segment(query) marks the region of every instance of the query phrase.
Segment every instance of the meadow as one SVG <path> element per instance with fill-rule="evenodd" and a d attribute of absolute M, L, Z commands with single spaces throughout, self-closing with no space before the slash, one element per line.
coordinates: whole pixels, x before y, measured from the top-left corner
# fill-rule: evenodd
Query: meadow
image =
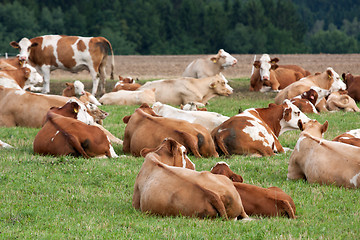
<path fill-rule="evenodd" d="M 89 159 L 69 157 L 55 157 L 34 155 L 32 148 L 33 140 L 39 129 L 16 127 L 14 128 L 0 128 L 0 139 L 12 145 L 15 149 L 0 151 L 0 239 L 357 239 L 360 234 L 360 189 L 350 189 L 314 184 L 309 184 L 305 181 L 288 181 L 286 178 L 288 162 L 291 152 L 270 157 L 259 158 L 235 155 L 228 158 L 199 158 L 189 155 L 190 159 L 195 163 L 197 171 L 209 170 L 219 161 L 226 161 L 235 172 L 243 176 L 244 182 L 263 187 L 278 186 L 293 198 L 296 205 L 296 220 L 283 217 L 265 218 L 255 217 L 253 221 L 227 221 L 220 218 L 214 219 L 202 219 L 182 217 L 165 217 L 149 215 L 136 210 L 132 206 L 132 196 L 135 179 L 143 161 L 143 157 L 135 157 L 122 153 L 122 145 L 114 145 L 114 149 L 120 157 L 111 159 Z M 265 107 L 274 100 L 275 93 L 256 93 L 248 91 L 249 78 L 231 79 L 230 84 L 236 91 L 229 97 L 217 97 L 212 99 L 207 107 L 209 111 L 214 111 L 229 116 L 237 114 L 239 109 L 245 109 L 253 107 Z M 328 120 L 329 128 L 324 137 L 330 140 L 341 133 L 351 129 L 360 128 L 359 113 L 334 112 L 318 115 L 312 114 L 308 116 L 322 123 Z M 111 115 L 104 121 L 104 126 L 117 137 L 123 138 L 125 126 L 121 119 L 126 115 L 130 115 L 139 106 L 100 106 Z M 279 139 L 283 146 L 293 149 L 297 141 L 300 130 L 283 133 Z M 58 94 L 64 87 L 64 81 L 52 82 L 52 90 Z"/>

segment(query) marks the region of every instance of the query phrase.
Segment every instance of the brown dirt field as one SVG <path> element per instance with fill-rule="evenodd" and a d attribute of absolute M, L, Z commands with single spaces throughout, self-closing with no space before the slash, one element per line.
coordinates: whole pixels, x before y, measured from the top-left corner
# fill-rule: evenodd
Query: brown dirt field
<path fill-rule="evenodd" d="M 182 73 L 188 64 L 195 59 L 210 55 L 149 55 L 145 56 L 137 55 L 126 55 L 122 56 L 116 55 L 115 57 L 115 67 L 114 74 L 116 81 L 118 76 L 129 76 L 143 80 L 154 79 L 173 78 L 180 77 Z M 325 71 L 327 67 L 331 67 L 340 75 L 344 72 L 349 72 L 355 75 L 360 75 L 360 54 L 293 54 L 289 55 L 285 54 L 271 54 L 270 57 L 278 57 L 280 60 L 279 64 L 295 64 L 300 66 L 312 73 Z M 223 72 L 226 77 L 230 79 L 248 77 L 250 77 L 251 73 L 252 65 L 255 55 L 243 54 L 232 54 L 237 58 L 238 62 L 235 66 L 227 69 Z M 84 80 L 90 80 L 91 78 L 88 72 L 84 71 L 76 74 L 60 70 L 57 70 L 51 73 L 51 79 Z M 107 66 L 107 75 L 110 76 L 110 66 L 111 58 L 109 56 Z M 255 56 L 259 59 L 261 54 Z"/>

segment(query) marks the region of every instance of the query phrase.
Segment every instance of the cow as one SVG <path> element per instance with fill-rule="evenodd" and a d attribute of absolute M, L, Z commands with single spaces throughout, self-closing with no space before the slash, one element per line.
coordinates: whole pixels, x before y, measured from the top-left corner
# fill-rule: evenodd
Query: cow
<path fill-rule="evenodd" d="M 135 156 L 140 156 L 140 151 L 144 148 L 155 148 L 166 138 L 170 137 L 174 139 L 184 146 L 197 157 L 218 157 L 218 153 L 216 152 L 214 143 L 208 130 L 204 127 L 198 124 L 190 123 L 186 121 L 158 116 L 147 104 L 142 104 L 132 115 L 123 117 L 123 122 L 126 124 L 123 143 L 123 151 L 126 153 L 130 153 Z"/>
<path fill-rule="evenodd" d="M 187 111 L 207 111 L 207 109 L 203 104 L 199 107 L 198 105 L 193 102 L 190 102 L 184 105 L 181 104 L 180 107 L 180 109 Z"/>
<path fill-rule="evenodd" d="M 343 143 L 350 144 L 354 146 L 360 147 L 360 129 L 355 129 L 346 132 L 335 137 L 332 141 L 342 142 Z"/>
<path fill-rule="evenodd" d="M 218 74 L 221 74 L 222 71 L 228 67 L 233 66 L 237 63 L 237 59 L 232 56 L 228 53 L 222 49 L 220 49 L 217 54 L 218 55 L 202 58 L 200 58 L 193 61 L 188 65 L 182 75 L 182 77 L 201 78 L 209 77 L 214 76 Z"/>
<path fill-rule="evenodd" d="M 164 140 L 158 147 L 154 148 L 144 148 L 140 151 L 140 155 L 144 157 L 146 157 L 146 155 L 150 153 L 154 153 L 158 155 L 158 160 L 170 166 L 181 167 L 190 169 L 195 170 L 195 165 L 188 157 L 186 148 L 175 140 L 171 138 L 165 138 Z"/>
<path fill-rule="evenodd" d="M 326 101 L 326 106 L 329 111 L 337 111 L 342 110 L 354 112 L 360 112 L 360 110 L 358 106 L 356 104 L 355 100 L 345 93 L 341 93 L 340 91 L 336 92 L 332 92 L 328 97 Z"/>
<path fill-rule="evenodd" d="M 298 129 L 297 121 L 300 120 L 307 123 L 310 119 L 288 100 L 285 100 L 283 104 L 277 105 L 272 103 L 266 108 L 255 108 L 248 109 L 241 113 L 232 117 L 213 130 L 211 134 L 218 149 L 227 156 L 234 154 L 243 154 L 261 157 L 262 156 L 270 156 L 274 155 L 274 152 L 279 153 L 285 152 L 277 137 L 286 131 Z"/>
<path fill-rule="evenodd" d="M 105 71 L 108 52 L 110 50 L 112 55 L 111 72 L 111 79 L 113 79 L 114 57 L 112 47 L 109 41 L 103 37 L 85 37 L 75 36 L 53 35 L 45 35 L 30 39 L 26 38 L 22 38 L 19 42 L 12 41 L 10 45 L 15 48 L 19 49 L 19 60 L 28 62 L 37 69 L 39 73 L 43 75 L 44 78 L 43 93 L 50 93 L 50 71 L 57 69 L 61 69 L 73 72 L 78 72 L 83 70 L 87 70 L 91 73 L 93 84 L 92 93 L 95 97 L 99 82 L 98 73 L 100 78 L 100 91 L 103 95 L 105 92 L 105 83 L 106 75 Z"/>
<path fill-rule="evenodd" d="M 34 153 L 45 155 L 61 156 L 68 155 L 81 156 L 85 158 L 96 157 L 118 157 L 113 148 L 109 139 L 103 131 L 96 126 L 88 125 L 76 119 L 80 109 L 80 105 L 76 102 L 72 101 L 65 104 L 63 107 L 50 109 L 47 114 L 45 123 L 36 136 L 33 143 L 33 147 Z"/>
<path fill-rule="evenodd" d="M 85 103 L 88 102 L 95 104 L 96 106 L 100 106 L 101 104 L 92 94 L 84 90 L 84 85 L 81 81 L 77 80 L 73 83 L 66 82 L 66 87 L 64 90 L 63 89 L 62 96 L 71 97 L 75 97 L 79 98 L 79 100 Z"/>
<path fill-rule="evenodd" d="M 121 90 L 125 90 L 134 91 L 138 89 L 141 85 L 137 83 L 135 83 L 135 81 L 132 77 L 128 77 L 124 78 L 120 76 L 119 75 L 119 80 L 115 85 L 112 91 L 113 92 L 115 92 Z"/>
<path fill-rule="evenodd" d="M 2 69 L 9 70 L 13 70 L 18 69 L 24 67 L 25 61 L 21 61 L 19 60 L 19 56 L 11 58 L 0 59 L 0 70 L 4 70 Z"/>
<path fill-rule="evenodd" d="M 295 218 L 296 208 L 295 204 L 292 198 L 287 194 L 277 187 L 273 187 L 265 188 L 260 187 L 249 184 L 243 183 L 243 178 L 235 173 L 230 169 L 229 165 L 224 162 L 219 162 L 209 171 L 214 174 L 220 174 L 228 177 L 232 181 L 242 200 L 245 212 L 250 216 L 255 215 L 268 217 L 279 216 L 286 216 L 290 218 Z"/>
<path fill-rule="evenodd" d="M 312 120 L 307 123 L 297 122 L 301 131 L 302 131 L 297 142 L 293 152 L 290 157 L 288 168 L 287 178 L 291 180 L 304 179 L 311 183 L 315 183 L 338 186 L 348 188 L 360 188 L 360 158 L 358 157 L 360 153 L 360 148 L 344 143 L 326 140 L 322 138 L 328 127 L 328 121 L 321 125 L 317 120 Z"/>
<path fill-rule="evenodd" d="M 307 91 L 298 96 L 295 97 L 290 100 L 292 104 L 293 103 L 296 106 L 304 113 L 314 113 L 318 114 L 318 112 L 315 107 L 315 104 L 318 98 L 318 92 L 313 89 L 311 89 Z"/>
<path fill-rule="evenodd" d="M 342 77 L 347 87 L 348 95 L 352 98 L 357 102 L 359 102 L 360 100 L 360 75 L 355 76 L 350 73 L 345 74 L 344 72 L 342 75 Z"/>
<path fill-rule="evenodd" d="M 192 102 L 201 106 L 205 105 L 212 98 L 216 96 L 228 96 L 233 93 L 233 89 L 229 86 L 226 78 L 222 74 L 214 76 L 199 79 L 184 77 L 182 78 L 158 80 L 146 83 L 139 88 L 139 90 L 155 88 L 156 101 L 167 104 L 176 105 L 186 104 Z"/>
<path fill-rule="evenodd" d="M 146 103 L 150 105 L 154 104 L 155 102 L 155 90 L 154 88 L 152 89 L 147 89 L 131 91 L 129 90 L 120 90 L 115 92 L 105 93 L 99 100 L 100 103 L 107 105 L 141 105 L 142 103 Z"/>
<path fill-rule="evenodd" d="M 9 149 L 14 148 L 14 147 L 6 143 L 1 140 L 0 141 L 0 148 L 8 148 Z"/>
<path fill-rule="evenodd" d="M 154 153 L 147 154 L 135 181 L 132 205 L 134 208 L 144 212 L 164 216 L 184 216 L 204 218 L 210 218 L 221 217 L 225 219 L 249 219 L 243 208 L 241 199 L 232 182 L 226 177 L 221 175 L 213 174 L 207 171 L 199 172 L 185 168 L 175 167 L 169 166 L 161 162 L 158 155 Z"/>
<path fill-rule="evenodd" d="M 294 83 L 290 85 L 277 94 L 275 98 L 275 103 L 280 104 L 286 99 L 291 99 L 294 97 L 299 95 L 308 90 L 313 86 L 315 86 L 333 92 L 341 89 L 346 90 L 346 85 L 340 78 L 338 74 L 330 67 L 322 73 L 316 75 L 305 77 Z M 324 99 L 316 105 L 317 109 L 320 111 L 327 111 L 325 104 L 325 100 Z"/>
<path fill-rule="evenodd" d="M 28 64 L 24 64 L 24 66 L 18 69 L 2 70 L 0 70 L 0 85 L 9 88 L 24 89 L 24 90 L 28 89 L 32 91 L 41 91 L 42 87 L 35 87 L 35 84 L 36 85 L 43 82 L 43 78 L 39 75 L 35 68 L 34 68 Z"/>
<path fill-rule="evenodd" d="M 160 103 L 161 102 L 155 102 L 152 107 L 155 113 L 163 117 L 179 119 L 187 121 L 191 123 L 195 123 L 199 124 L 203 126 L 210 132 L 216 127 L 225 121 L 229 119 L 229 117 L 220 114 L 215 112 L 201 111 L 187 111 L 175 108 L 169 105 Z"/>

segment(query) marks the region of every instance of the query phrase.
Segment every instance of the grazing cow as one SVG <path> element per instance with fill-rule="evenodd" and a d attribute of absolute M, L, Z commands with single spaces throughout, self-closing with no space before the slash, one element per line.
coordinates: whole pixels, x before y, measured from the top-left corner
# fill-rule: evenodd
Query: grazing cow
<path fill-rule="evenodd" d="M 280 153 L 285 152 L 277 137 L 286 131 L 291 130 L 298 129 L 297 122 L 301 120 L 306 123 L 310 119 L 288 100 L 285 100 L 282 105 L 271 104 L 266 108 L 255 108 L 248 109 L 241 113 L 232 117 L 213 130 L 211 134 L 217 147 L 226 155 L 228 156 L 232 154 L 248 154 L 256 156 L 269 156 L 274 155 L 274 152 Z"/>
<path fill-rule="evenodd" d="M 35 85 L 43 82 L 43 78 L 37 73 L 36 69 L 31 66 L 28 64 L 24 64 L 24 67 L 18 68 L 20 69 L 10 70 L 0 70 L 0 85 L 8 88 L 25 89 L 23 90 L 29 89 L 32 91 L 38 91 L 42 89 L 41 87 L 35 87 Z"/>
<path fill-rule="evenodd" d="M 198 124 L 193 124 L 183 120 L 160 117 L 146 104 L 142 104 L 132 115 L 123 117 L 123 122 L 127 124 L 124 135 L 123 150 L 126 153 L 130 153 L 135 156 L 140 156 L 140 151 L 144 148 L 155 148 L 166 138 L 170 137 L 174 139 L 184 146 L 190 153 L 190 151 L 197 157 L 218 157 L 218 153 L 216 152 L 214 143 L 207 129 Z"/>
<path fill-rule="evenodd" d="M 255 215 L 272 217 L 275 216 L 286 216 L 290 218 L 295 218 L 296 209 L 295 204 L 292 198 L 287 194 L 277 187 L 262 188 L 257 186 L 252 185 L 243 183 L 242 184 L 243 180 L 241 176 L 234 173 L 225 162 L 218 163 L 211 169 L 211 173 L 215 174 L 219 174 L 227 176 L 232 181 L 242 200 L 245 212 L 249 215 Z"/>
<path fill-rule="evenodd" d="M 332 92 L 328 97 L 326 102 L 326 106 L 329 111 L 339 111 L 343 109 L 343 110 L 347 111 L 360 112 L 360 110 L 356 104 L 355 100 L 345 93 L 342 93 L 338 91 L 339 92 Z"/>
<path fill-rule="evenodd" d="M 67 87 L 63 90 L 62 95 L 62 96 L 71 97 L 76 97 L 80 99 L 80 101 L 85 102 L 83 103 L 89 102 L 95 104 L 96 106 L 100 106 L 101 104 L 92 94 L 84 90 L 84 85 L 81 81 L 77 80 L 73 83 L 68 83 L 67 81 L 66 85 Z"/>
<path fill-rule="evenodd" d="M 152 89 L 146 89 L 133 91 L 125 90 L 120 90 L 115 92 L 105 93 L 99 100 L 102 104 L 109 105 L 141 105 L 142 103 L 146 103 L 150 105 L 155 103 L 155 90 L 154 88 Z"/>
<path fill-rule="evenodd" d="M 140 153 L 142 157 L 146 157 L 147 154 L 152 153 L 157 154 L 158 156 L 158 160 L 167 165 L 172 166 L 186 168 L 190 169 L 195 170 L 195 164 L 190 160 L 186 154 L 187 151 L 186 148 L 175 140 L 171 138 L 167 138 L 156 148 L 143 148 Z"/>
<path fill-rule="evenodd" d="M 355 76 L 350 73 L 346 73 L 348 74 L 343 73 L 342 76 L 343 79 L 347 87 L 348 95 L 356 101 L 360 101 L 360 75 L 356 76 Z"/>
<path fill-rule="evenodd" d="M 69 102 L 60 108 L 53 108 L 47 113 L 46 122 L 34 139 L 33 146 L 34 152 L 43 155 L 48 155 L 59 156 L 68 155 L 81 156 L 85 158 L 94 157 L 118 157 L 113 148 L 110 141 L 104 132 L 96 126 L 88 125 L 76 119 L 80 109 L 80 105 L 76 102 Z"/>
<path fill-rule="evenodd" d="M 217 55 L 209 57 L 201 58 L 195 60 L 190 63 L 186 68 L 181 77 L 202 78 L 214 76 L 221 73 L 221 71 L 222 71 L 228 67 L 233 66 L 237 63 L 237 59 L 232 56 L 228 53 L 222 49 L 220 49 L 217 54 Z"/>
<path fill-rule="evenodd" d="M 200 105 L 204 105 L 212 98 L 216 96 L 228 96 L 233 93 L 233 89 L 229 86 L 226 78 L 222 75 L 215 75 L 217 76 L 208 77 L 200 79 L 190 78 L 183 78 L 163 80 L 159 80 L 145 83 L 139 90 L 155 88 L 156 101 L 167 104 L 175 105 L 186 104 L 190 102 Z"/>
<path fill-rule="evenodd" d="M 343 143 L 350 144 L 354 146 L 360 147 L 360 129 L 355 129 L 339 135 L 332 140 L 333 141 L 341 142 Z"/>
<path fill-rule="evenodd" d="M 44 79 L 43 93 L 50 93 L 50 71 L 57 69 L 61 69 L 73 72 L 77 72 L 88 69 L 92 77 L 93 85 L 92 93 L 95 97 L 99 82 L 98 73 L 100 77 L 100 89 L 101 93 L 105 93 L 105 83 L 106 75 L 105 70 L 108 52 L 110 50 L 112 55 L 111 74 L 111 79 L 113 79 L 114 58 L 112 48 L 110 42 L 106 39 L 102 37 L 83 37 L 75 36 L 53 35 L 46 35 L 33 38 L 32 39 L 22 38 L 19 43 L 13 41 L 9 44 L 14 48 L 18 48 L 20 52 L 19 57 L 19 61 L 27 61 L 32 65 L 43 75 Z"/>
<path fill-rule="evenodd" d="M 314 183 L 334 185 L 349 188 L 356 188 L 360 187 L 360 148 L 351 145 L 333 141 L 329 141 L 322 138 L 328 127 L 328 121 L 321 125 L 317 120 L 312 120 L 305 124 L 299 121 L 299 127 L 302 131 L 293 152 L 290 157 L 287 178 L 292 180 L 301 179 L 305 179 L 310 183 Z"/>
<path fill-rule="evenodd" d="M 332 92 L 337 91 L 341 89 L 345 90 L 346 86 L 344 82 L 340 78 L 338 74 L 330 67 L 324 72 L 316 75 L 305 77 L 283 89 L 275 98 L 275 103 L 280 104 L 286 99 L 291 99 L 294 97 L 299 95 L 308 90 L 313 86 L 315 86 L 326 90 L 330 90 Z M 327 111 L 324 98 L 320 103 L 316 105 L 316 106 L 319 111 Z"/>
<path fill-rule="evenodd" d="M 163 117 L 172 118 L 183 120 L 187 121 L 191 123 L 195 123 L 199 124 L 203 126 L 210 132 L 216 127 L 225 121 L 229 119 L 229 117 L 225 116 L 215 112 L 201 111 L 188 111 L 182 110 L 159 102 L 155 102 L 152 107 L 155 113 Z"/>
<path fill-rule="evenodd" d="M 14 148 L 14 147 L 0 140 L 0 148 Z"/>
<path fill-rule="evenodd" d="M 128 77 L 124 78 L 120 76 L 119 75 L 119 80 L 115 85 L 112 91 L 113 92 L 115 92 L 121 90 L 125 90 L 134 91 L 138 89 L 141 85 L 137 83 L 135 83 L 135 81 L 132 77 Z"/>
<path fill-rule="evenodd" d="M 146 156 L 143 164 L 136 178 L 134 189 L 132 205 L 135 209 L 139 209 L 143 212 L 164 216 L 184 216 L 204 218 L 207 217 L 214 218 L 219 216 L 225 219 L 243 219 L 248 217 L 243 208 L 240 197 L 232 183 L 227 177 L 210 173 L 206 171 L 200 172 L 184 168 L 169 166 L 161 162 L 158 155 L 154 153 L 149 153 Z"/>

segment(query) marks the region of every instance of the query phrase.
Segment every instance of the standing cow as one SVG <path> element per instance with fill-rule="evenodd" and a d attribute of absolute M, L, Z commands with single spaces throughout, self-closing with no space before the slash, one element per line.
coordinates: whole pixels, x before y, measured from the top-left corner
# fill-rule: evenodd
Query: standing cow
<path fill-rule="evenodd" d="M 22 38 L 19 43 L 14 41 L 10 43 L 11 46 L 19 49 L 19 62 L 28 61 L 44 76 L 44 82 L 43 93 L 50 93 L 50 71 L 57 69 L 61 69 L 73 72 L 78 72 L 84 70 L 89 70 L 93 81 L 92 95 L 96 94 L 99 82 L 98 73 L 100 77 L 100 89 L 101 93 L 105 93 L 105 81 L 106 75 L 105 70 L 107 59 L 108 51 L 111 50 L 112 57 L 111 72 L 111 79 L 113 79 L 114 57 L 112 47 L 109 41 L 102 37 L 86 37 L 74 36 L 52 35 L 46 35 L 33 38 L 29 40 L 28 38 Z"/>

